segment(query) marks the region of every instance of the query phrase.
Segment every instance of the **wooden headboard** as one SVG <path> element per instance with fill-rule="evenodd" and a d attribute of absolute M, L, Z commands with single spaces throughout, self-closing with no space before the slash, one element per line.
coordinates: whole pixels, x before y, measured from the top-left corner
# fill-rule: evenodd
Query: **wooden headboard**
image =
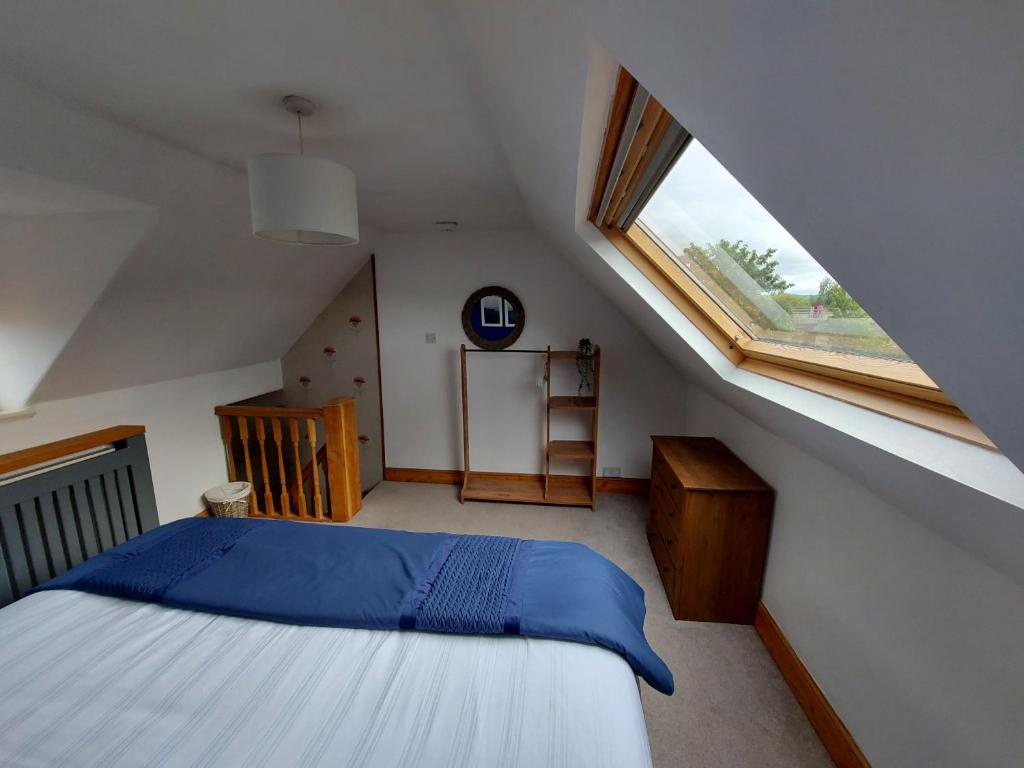
<path fill-rule="evenodd" d="M 62 573 L 80 562 L 159 525 L 143 426 L 118 426 L 0 456 L 0 608 L 20 598 L 33 587 Z"/>

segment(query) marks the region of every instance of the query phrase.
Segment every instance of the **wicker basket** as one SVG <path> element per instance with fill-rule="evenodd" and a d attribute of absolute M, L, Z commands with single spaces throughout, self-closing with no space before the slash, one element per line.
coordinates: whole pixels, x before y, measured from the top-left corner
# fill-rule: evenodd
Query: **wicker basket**
<path fill-rule="evenodd" d="M 204 495 L 213 516 L 218 517 L 243 518 L 248 516 L 249 508 L 249 499 L 251 492 L 251 484 L 247 482 L 233 482 L 210 489 Z"/>

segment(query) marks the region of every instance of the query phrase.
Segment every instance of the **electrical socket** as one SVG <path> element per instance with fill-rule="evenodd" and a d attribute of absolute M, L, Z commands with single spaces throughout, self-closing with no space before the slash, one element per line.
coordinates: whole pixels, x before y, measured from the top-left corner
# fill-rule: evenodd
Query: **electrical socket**
<path fill-rule="evenodd" d="M 425 333 L 425 344 L 436 344 L 437 340 L 436 333 L 432 332 Z"/>
<path fill-rule="evenodd" d="M 621 477 L 621 467 L 603 467 L 602 476 L 607 477 Z"/>

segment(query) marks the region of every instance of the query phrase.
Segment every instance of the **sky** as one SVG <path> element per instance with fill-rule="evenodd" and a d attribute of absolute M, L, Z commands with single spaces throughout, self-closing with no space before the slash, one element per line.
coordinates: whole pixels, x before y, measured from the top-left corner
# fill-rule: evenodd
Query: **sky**
<path fill-rule="evenodd" d="M 794 285 L 788 292 L 803 294 L 817 294 L 820 281 L 829 275 L 814 259 L 698 141 L 693 139 L 638 218 L 678 254 L 692 242 L 702 246 L 724 238 L 730 241 L 742 240 L 760 252 L 768 248 L 777 248 L 776 258 L 779 262 L 778 272 Z"/>

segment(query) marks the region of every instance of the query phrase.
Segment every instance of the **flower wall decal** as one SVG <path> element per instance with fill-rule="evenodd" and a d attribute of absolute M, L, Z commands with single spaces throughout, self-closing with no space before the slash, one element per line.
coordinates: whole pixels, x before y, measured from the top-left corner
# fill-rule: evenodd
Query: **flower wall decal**
<path fill-rule="evenodd" d="M 365 434 L 359 434 L 358 439 L 361 445 L 366 445 L 370 441 L 370 437 Z"/>
<path fill-rule="evenodd" d="M 333 363 L 333 359 L 336 352 L 336 348 L 330 345 L 328 345 L 323 348 L 322 352 L 330 363 Z"/>
<path fill-rule="evenodd" d="M 299 383 L 304 389 L 308 389 L 308 388 L 311 383 L 311 379 L 308 376 L 304 375 L 299 378 Z"/>
<path fill-rule="evenodd" d="M 349 319 L 349 323 L 357 332 L 362 322 L 361 316 L 357 315 L 352 315 Z"/>
<path fill-rule="evenodd" d="M 366 382 L 365 378 L 361 376 L 357 376 L 353 379 L 353 383 L 356 385 L 357 389 L 361 389 Z"/>

